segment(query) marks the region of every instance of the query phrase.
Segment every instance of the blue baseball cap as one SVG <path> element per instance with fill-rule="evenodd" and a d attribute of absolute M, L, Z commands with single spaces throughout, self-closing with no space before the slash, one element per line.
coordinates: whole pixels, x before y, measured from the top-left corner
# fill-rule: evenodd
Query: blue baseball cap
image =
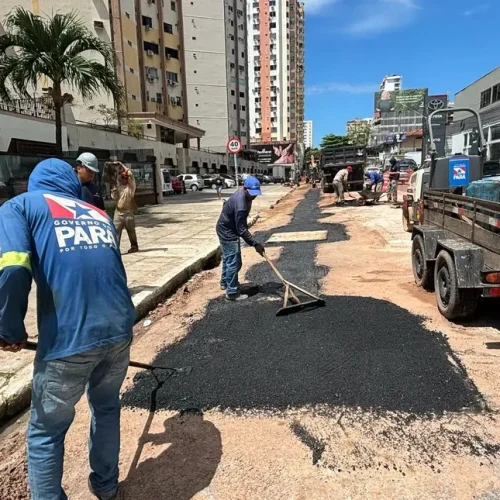
<path fill-rule="evenodd" d="M 262 194 L 259 180 L 253 176 L 249 176 L 245 178 L 244 182 L 244 186 L 247 190 L 251 196 L 257 196 Z"/>

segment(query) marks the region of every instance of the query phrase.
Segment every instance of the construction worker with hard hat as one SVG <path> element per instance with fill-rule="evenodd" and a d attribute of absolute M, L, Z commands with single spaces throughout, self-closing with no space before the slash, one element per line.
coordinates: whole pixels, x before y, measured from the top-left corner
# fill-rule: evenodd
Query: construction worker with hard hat
<path fill-rule="evenodd" d="M 84 201 L 102 210 L 105 210 L 105 205 L 101 193 L 97 184 L 93 182 L 96 174 L 99 173 L 98 161 L 95 155 L 89 152 L 84 152 L 77 158 L 75 171 L 82 185 L 82 191 L 83 201 Z"/>

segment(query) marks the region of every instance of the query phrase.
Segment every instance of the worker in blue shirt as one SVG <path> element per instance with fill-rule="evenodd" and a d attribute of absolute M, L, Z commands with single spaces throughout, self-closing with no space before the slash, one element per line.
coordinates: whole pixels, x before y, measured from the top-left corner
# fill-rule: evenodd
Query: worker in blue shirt
<path fill-rule="evenodd" d="M 380 192 L 382 189 L 383 184 L 384 180 L 383 176 L 377 171 L 371 171 L 366 173 L 366 177 L 368 178 L 370 182 L 369 189 L 375 192 Z"/>
<path fill-rule="evenodd" d="M 117 499 L 118 491 L 120 436 L 120 388 L 126 375 L 135 314 L 113 224 L 105 212 L 82 200 L 82 185 L 69 164 L 59 159 L 48 159 L 39 163 L 30 176 L 27 192 L 5 203 L 0 209 L 0 349 L 15 352 L 25 347 L 27 335 L 24 323 L 32 280 L 37 284 L 38 343 L 33 372 L 31 411 L 27 434 L 28 466 L 30 494 L 33 500 L 61 500 L 67 498 L 62 487 L 65 436 L 75 416 L 75 406 L 85 392 L 92 412 L 89 445 L 89 489 L 99 500 Z"/>
<path fill-rule="evenodd" d="M 222 274 L 220 283 L 221 289 L 225 291 L 227 300 L 241 300 L 249 297 L 239 293 L 238 274 L 242 266 L 240 237 L 250 246 L 254 247 L 259 254 L 264 255 L 264 246 L 255 240 L 249 231 L 247 221 L 253 201 L 257 196 L 262 194 L 259 180 L 252 176 L 247 176 L 242 189 L 237 189 L 225 203 L 217 223 L 216 229 L 222 252 Z"/>

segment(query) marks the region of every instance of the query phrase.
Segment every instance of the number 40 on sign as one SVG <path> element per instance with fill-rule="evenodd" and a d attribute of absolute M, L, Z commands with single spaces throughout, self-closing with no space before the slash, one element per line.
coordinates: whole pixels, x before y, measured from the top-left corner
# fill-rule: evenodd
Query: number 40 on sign
<path fill-rule="evenodd" d="M 242 146 L 241 142 L 238 138 L 234 137 L 230 138 L 227 144 L 227 149 L 229 153 L 233 154 L 237 154 L 242 151 Z"/>

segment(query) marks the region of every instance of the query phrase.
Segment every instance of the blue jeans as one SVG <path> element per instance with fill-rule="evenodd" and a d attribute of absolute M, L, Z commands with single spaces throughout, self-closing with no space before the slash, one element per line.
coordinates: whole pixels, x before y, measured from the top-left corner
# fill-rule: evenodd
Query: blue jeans
<path fill-rule="evenodd" d="M 235 241 L 224 241 L 220 240 L 220 244 L 222 252 L 222 272 L 220 284 L 226 287 L 226 292 L 227 296 L 238 295 L 238 289 L 239 283 L 238 278 L 238 274 L 241 269 L 242 265 L 240 242 L 239 239 Z"/>
<path fill-rule="evenodd" d="M 76 405 L 86 389 L 88 402 L 92 413 L 89 442 L 90 484 L 95 493 L 105 498 L 115 493 L 118 485 L 118 464 L 120 445 L 120 405 L 119 392 L 127 371 L 131 340 L 124 341 L 95 349 L 65 358 L 49 361 L 35 360 L 32 392 L 31 415 L 28 427 L 28 462 L 29 484 L 33 500 L 66 500 L 67 496 L 61 486 L 63 472 L 64 446 L 65 436 L 74 418 Z"/>

